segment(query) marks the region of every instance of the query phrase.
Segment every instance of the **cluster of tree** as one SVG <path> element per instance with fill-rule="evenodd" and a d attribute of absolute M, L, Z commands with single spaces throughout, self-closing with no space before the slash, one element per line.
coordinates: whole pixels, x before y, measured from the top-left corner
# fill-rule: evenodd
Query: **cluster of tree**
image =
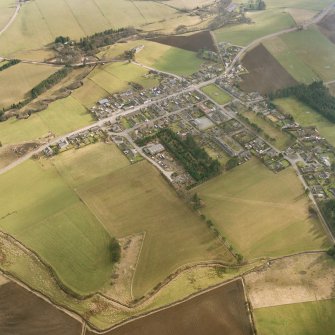
<path fill-rule="evenodd" d="M 230 159 L 229 159 L 226 164 L 225 166 L 226 170 L 230 170 L 239 165 L 239 161 L 238 157 L 234 157 Z"/>
<path fill-rule="evenodd" d="M 157 133 L 158 136 L 161 142 L 166 148 L 183 166 L 188 173 L 198 182 L 203 181 L 220 173 L 221 171 L 221 166 L 218 160 L 214 160 L 208 155 L 206 151 L 197 144 L 192 135 L 187 135 L 186 139 L 184 140 L 178 135 L 168 128 L 164 128 Z"/>
<path fill-rule="evenodd" d="M 48 78 L 44 80 L 34 87 L 31 91 L 31 95 L 32 99 L 33 99 L 37 97 L 58 83 L 63 79 L 71 72 L 72 68 L 67 66 L 64 67 L 48 77 Z"/>
<path fill-rule="evenodd" d="M 61 36 L 57 36 L 59 37 L 56 37 L 54 42 L 57 43 L 59 43 L 64 44 L 69 42 L 70 41 L 70 37 L 66 36 L 67 37 Z"/>
<path fill-rule="evenodd" d="M 135 60 L 136 50 L 135 48 L 134 48 L 130 50 L 126 50 L 124 53 L 124 55 L 125 59 L 130 61 Z"/>
<path fill-rule="evenodd" d="M 199 58 L 212 61 L 214 62 L 218 62 L 218 55 L 217 53 L 206 49 L 202 48 L 198 50 L 197 55 Z"/>
<path fill-rule="evenodd" d="M 327 250 L 327 254 L 335 259 L 335 245 L 333 246 Z"/>
<path fill-rule="evenodd" d="M 120 39 L 128 37 L 135 34 L 136 30 L 131 27 L 127 28 L 111 29 L 96 33 L 93 35 L 82 38 L 80 40 L 77 44 L 81 49 L 87 52 L 95 50 L 98 48 L 116 43 Z"/>
<path fill-rule="evenodd" d="M 0 66 L 0 72 L 5 70 L 12 66 L 13 66 L 21 62 L 21 61 L 17 59 L 14 59 L 10 60 L 4 64 L 5 65 Z"/>
<path fill-rule="evenodd" d="M 110 247 L 111 259 L 113 263 L 115 263 L 119 261 L 121 256 L 121 248 L 118 242 L 115 238 L 113 238 L 110 243 Z"/>
<path fill-rule="evenodd" d="M 155 134 L 149 135 L 136 140 L 135 141 L 136 144 L 141 147 L 145 146 L 147 144 L 155 139 L 156 139 L 157 135 L 156 132 Z"/>
<path fill-rule="evenodd" d="M 248 3 L 243 5 L 244 9 L 248 11 L 249 10 L 264 10 L 266 9 L 266 5 L 265 1 L 261 0 L 249 0 Z"/>
<path fill-rule="evenodd" d="M 270 94 L 269 97 L 271 99 L 294 96 L 299 100 L 307 105 L 322 115 L 330 121 L 335 123 L 335 97 L 332 96 L 329 91 L 324 85 L 322 81 L 317 81 L 319 82 L 314 82 L 310 85 L 302 84 L 295 86 L 282 89 Z"/>
<path fill-rule="evenodd" d="M 202 202 L 200 198 L 196 192 L 192 197 L 191 200 L 191 202 L 193 210 L 197 210 L 201 208 L 202 206 Z"/>
<path fill-rule="evenodd" d="M 331 199 L 321 202 L 320 207 L 321 210 L 326 220 L 330 226 L 332 230 L 335 230 L 335 199 Z"/>

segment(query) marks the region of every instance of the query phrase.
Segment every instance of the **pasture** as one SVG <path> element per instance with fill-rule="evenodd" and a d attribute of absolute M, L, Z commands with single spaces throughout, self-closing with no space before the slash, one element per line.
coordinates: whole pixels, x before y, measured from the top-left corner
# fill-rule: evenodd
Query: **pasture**
<path fill-rule="evenodd" d="M 313 110 L 309 107 L 294 98 L 283 98 L 274 100 L 275 105 L 282 111 L 285 113 L 291 114 L 297 122 L 303 126 L 316 126 L 321 136 L 325 137 L 327 141 L 335 147 L 335 125 L 326 119 L 321 115 Z"/>
<path fill-rule="evenodd" d="M 307 335 L 331 335 L 334 333 L 335 325 L 334 315 L 335 311 L 335 299 L 331 300 L 307 302 L 260 309 L 254 310 L 254 315 L 257 329 L 259 335 L 280 335 L 284 334 Z"/>
<path fill-rule="evenodd" d="M 289 14 L 278 9 L 268 9 L 264 11 L 251 12 L 246 15 L 251 19 L 253 23 L 249 24 L 230 25 L 219 29 L 215 31 L 216 38 L 219 42 L 226 41 L 236 45 L 245 46 L 253 41 L 266 35 L 270 34 L 295 26 L 295 22 Z"/>
<path fill-rule="evenodd" d="M 278 256 L 306 250 L 328 248 L 328 243 L 326 237 L 318 220 L 309 216 L 308 209 L 308 201 L 302 186 L 293 169 L 288 168 L 278 174 L 271 172 L 261 163 L 255 159 L 205 183 L 195 189 L 206 206 L 201 210 L 207 218 L 212 220 L 221 233 L 225 236 L 240 253 L 248 259 L 265 256 Z M 289 238 L 294 235 L 294 239 Z"/>
<path fill-rule="evenodd" d="M 0 210 L 0 229 L 14 236 L 25 245 L 39 254 L 41 258 L 51 266 L 65 285 L 80 294 L 89 294 L 99 289 L 109 281 L 113 270 L 113 266 L 109 249 L 111 237 L 96 218 L 87 208 L 75 192 L 68 186 L 50 160 L 35 161 L 31 160 L 0 176 L 2 191 L 0 198 L 3 205 Z"/>
<path fill-rule="evenodd" d="M 40 65 L 26 64 L 20 63 L 1 72 L 0 73 L 0 108 L 7 107 L 14 103 L 18 103 L 19 101 L 24 100 L 25 96 L 34 86 L 38 84 L 52 74 L 57 71 L 58 68 L 44 65 Z"/>
<path fill-rule="evenodd" d="M 216 85 L 215 84 L 211 84 L 202 88 L 201 90 L 212 99 L 221 105 L 224 105 L 228 103 L 232 100 L 231 96 L 222 89 Z"/>
<path fill-rule="evenodd" d="M 81 323 L 71 317 L 37 296 L 14 283 L 10 282 L 0 286 L 0 334 L 13 335 L 23 334 L 30 335 L 80 335 L 82 326 Z"/>
<path fill-rule="evenodd" d="M 266 41 L 264 44 L 266 47 L 289 73 L 298 81 L 309 83 L 314 80 L 321 79 L 325 81 L 330 81 L 335 79 L 335 46 L 329 39 L 316 29 L 312 28 L 306 30 L 289 33 L 277 38 L 273 41 Z"/>
<path fill-rule="evenodd" d="M 139 297 L 147 292 L 179 267 L 188 263 L 204 260 L 219 259 L 229 262 L 233 261 L 225 246 L 220 243 L 198 216 L 187 207 L 160 175 L 148 162 L 144 161 L 134 165 L 128 166 L 115 170 L 101 169 L 101 176 L 95 175 L 92 179 L 75 186 L 79 196 L 99 220 L 113 236 L 122 237 L 133 234 L 146 233 L 140 259 L 136 270 L 133 289 L 134 296 Z M 57 165 L 59 173 L 67 180 L 72 183 L 77 173 L 75 163 L 72 169 L 68 168 L 72 157 L 68 157 L 67 165 Z M 94 152 L 87 152 L 86 157 L 81 157 L 82 161 L 91 161 Z M 78 174 L 84 175 L 81 169 Z"/>

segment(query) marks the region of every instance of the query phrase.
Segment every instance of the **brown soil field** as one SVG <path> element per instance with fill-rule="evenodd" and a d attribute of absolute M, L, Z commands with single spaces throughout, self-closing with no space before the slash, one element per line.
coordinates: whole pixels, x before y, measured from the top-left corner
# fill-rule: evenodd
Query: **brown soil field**
<path fill-rule="evenodd" d="M 243 66 L 248 70 L 248 74 L 243 75 L 243 80 L 240 85 L 242 89 L 248 92 L 258 92 L 262 94 L 266 94 L 279 89 L 297 84 L 295 80 L 277 61 L 263 45 L 261 44 L 246 54 L 242 61 Z"/>
<path fill-rule="evenodd" d="M 191 35 L 185 36 L 169 36 L 152 39 L 152 41 L 171 46 L 179 48 L 190 51 L 196 52 L 200 49 L 205 49 L 213 51 L 217 51 L 215 44 L 213 40 L 212 36 L 209 31 L 203 31 Z"/>
<path fill-rule="evenodd" d="M 324 35 L 328 37 L 331 42 L 335 43 L 335 13 L 328 15 L 318 24 L 320 30 Z"/>
<path fill-rule="evenodd" d="M 245 302 L 243 286 L 241 280 L 236 280 L 232 282 L 198 296 L 179 304 L 162 310 L 138 319 L 105 333 L 107 335 L 183 335 L 221 335 L 225 334 L 234 335 L 247 335 L 252 334 L 252 329 L 250 324 Z M 94 335 L 94 332 L 88 332 L 87 335 Z"/>
<path fill-rule="evenodd" d="M 0 335 L 80 335 L 82 326 L 79 322 L 54 307 L 50 304 L 14 283 L 10 282 L 0 286 Z"/>

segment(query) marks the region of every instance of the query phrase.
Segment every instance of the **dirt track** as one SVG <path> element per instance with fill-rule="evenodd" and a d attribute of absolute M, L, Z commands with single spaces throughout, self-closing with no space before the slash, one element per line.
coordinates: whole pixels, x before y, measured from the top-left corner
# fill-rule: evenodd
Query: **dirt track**
<path fill-rule="evenodd" d="M 243 286 L 241 280 L 236 280 L 228 284 L 215 289 L 180 304 L 126 324 L 120 327 L 106 333 L 106 335 L 186 335 L 221 335 L 225 334 L 234 335 L 250 335 L 252 332 L 245 304 Z M 94 332 L 87 332 L 87 335 L 94 335 Z"/>
<path fill-rule="evenodd" d="M 0 335 L 81 335 L 82 324 L 75 320 L 43 300 L 14 283 L 10 282 L 0 286 Z"/>
<path fill-rule="evenodd" d="M 259 92 L 262 94 L 266 94 L 279 89 L 297 84 L 295 80 L 277 61 L 264 46 L 260 44 L 246 55 L 242 61 L 243 66 L 247 69 L 249 73 L 243 76 L 243 80 L 240 86 L 244 90 L 248 92 Z"/>

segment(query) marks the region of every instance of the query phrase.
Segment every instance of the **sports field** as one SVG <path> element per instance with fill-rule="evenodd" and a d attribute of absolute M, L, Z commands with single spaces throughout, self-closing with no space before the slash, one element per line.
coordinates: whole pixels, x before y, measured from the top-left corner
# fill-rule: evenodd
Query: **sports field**
<path fill-rule="evenodd" d="M 249 24 L 245 24 L 233 25 L 227 26 L 215 31 L 215 36 L 219 42 L 223 41 L 227 41 L 233 44 L 243 46 L 247 45 L 252 42 L 252 41 L 264 36 L 270 34 L 295 26 L 295 22 L 289 14 L 281 10 L 275 9 L 268 9 L 264 11 L 251 12 L 246 15 L 251 19 L 253 23 Z"/>
<path fill-rule="evenodd" d="M 334 333 L 335 325 L 334 312 L 335 314 L 335 300 L 327 300 L 323 301 L 319 301 L 302 303 L 253 310 L 257 329 L 259 335 L 280 335 L 284 334 L 305 335 L 331 335 Z"/>
<path fill-rule="evenodd" d="M 0 176 L 0 181 L 2 189 L 0 200 L 2 204 L 0 211 L 0 229 L 13 235 L 25 245 L 37 252 L 56 272 L 64 284 L 80 294 L 89 294 L 101 288 L 110 278 L 113 268 L 109 247 L 111 241 L 111 237 L 96 218 L 87 208 L 75 192 L 66 184 L 50 161 L 45 160 L 40 162 L 34 161 L 28 161 L 14 169 Z M 12 188 L 15 182 L 16 187 Z"/>
<path fill-rule="evenodd" d="M 335 45 L 317 29 L 311 28 L 306 30 L 289 33 L 276 38 L 265 42 L 266 47 L 289 73 L 298 81 L 309 83 L 314 80 L 321 79 L 325 81 L 335 80 Z"/>
<path fill-rule="evenodd" d="M 190 210 L 176 194 L 174 190 L 168 185 L 156 170 L 145 161 L 129 166 L 123 166 L 124 158 L 121 153 L 117 153 L 118 169 L 110 169 L 101 164 L 89 178 L 81 164 L 77 164 L 76 155 L 61 155 L 56 159 L 66 159 L 66 163 L 56 163 L 60 174 L 75 188 L 80 197 L 93 213 L 113 236 L 119 237 L 146 232 L 144 244 L 136 271 L 133 289 L 134 297 L 140 297 L 183 264 L 202 260 L 219 259 L 231 262 L 232 259 L 226 248 L 216 240 L 211 232 L 195 213 Z M 87 151 L 79 160 L 89 167 L 99 164 L 94 151 Z"/>
<path fill-rule="evenodd" d="M 20 63 L 5 70 L 0 72 L 0 108 L 9 106 L 14 103 L 18 103 L 19 101 L 24 100 L 25 96 L 34 86 L 38 84 L 52 74 L 57 71 L 58 68 L 44 65 L 38 65 L 26 64 Z"/>
<path fill-rule="evenodd" d="M 305 250 L 325 248 L 328 244 L 320 223 L 315 219 L 308 216 L 308 200 L 300 183 L 293 170 L 289 168 L 277 174 L 270 171 L 254 158 L 243 165 L 236 168 L 225 174 L 211 180 L 196 188 L 197 192 L 205 204 L 203 212 L 216 226 L 241 254 L 248 258 L 252 258 L 264 256 L 278 256 Z"/>
<path fill-rule="evenodd" d="M 321 115 L 310 108 L 304 104 L 293 98 L 274 99 L 274 103 L 278 106 L 278 108 L 284 112 L 292 115 L 297 122 L 303 126 L 316 126 L 321 135 L 322 136 L 333 145 L 335 145 L 335 125 L 327 120 Z"/>
<path fill-rule="evenodd" d="M 216 85 L 215 84 L 211 84 L 211 85 L 206 86 L 201 89 L 204 93 L 208 95 L 208 96 L 219 104 L 222 105 L 229 103 L 231 100 L 232 99 L 230 95 Z"/>

